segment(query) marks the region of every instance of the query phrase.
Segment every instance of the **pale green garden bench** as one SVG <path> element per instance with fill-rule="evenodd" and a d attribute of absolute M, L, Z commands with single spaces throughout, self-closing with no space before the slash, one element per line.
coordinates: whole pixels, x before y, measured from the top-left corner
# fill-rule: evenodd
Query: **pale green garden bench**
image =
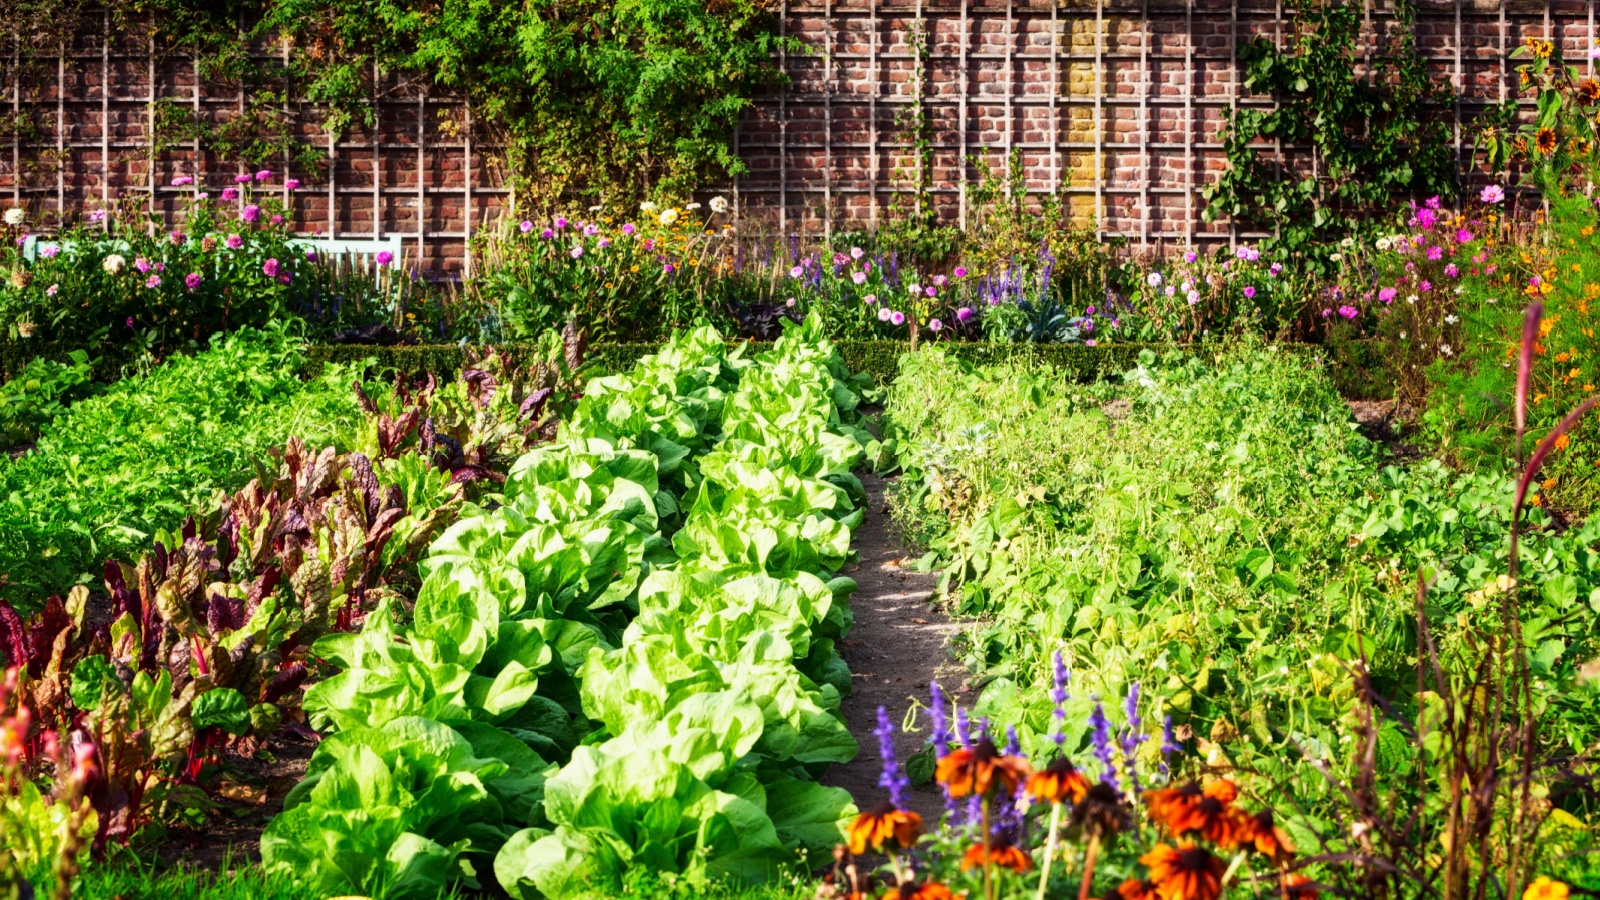
<path fill-rule="evenodd" d="M 387 267 L 393 271 L 402 267 L 403 243 L 401 236 L 393 235 L 383 239 L 341 239 L 295 238 L 289 242 L 293 247 L 317 253 L 318 261 L 333 259 L 347 259 L 354 269 L 377 268 L 377 254 L 386 251 L 392 255 Z M 22 245 L 22 257 L 30 264 L 37 261 L 39 249 L 46 246 L 64 247 L 71 243 L 40 238 L 36 235 L 29 235 Z M 122 253 L 131 250 L 131 246 L 125 241 L 118 240 L 110 243 L 107 248 Z"/>

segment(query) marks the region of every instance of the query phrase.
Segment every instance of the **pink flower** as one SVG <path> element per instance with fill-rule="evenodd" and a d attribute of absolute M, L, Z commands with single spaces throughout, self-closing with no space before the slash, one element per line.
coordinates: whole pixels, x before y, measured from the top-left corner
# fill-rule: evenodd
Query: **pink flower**
<path fill-rule="evenodd" d="M 626 236 L 632 236 L 636 231 L 635 226 L 631 223 L 625 223 L 621 228 L 621 233 Z"/>
<path fill-rule="evenodd" d="M 562 230 L 568 225 L 568 221 L 565 217 L 559 216 L 555 220 L 554 225 L 556 230 Z"/>
<path fill-rule="evenodd" d="M 188 290 L 192 291 L 198 288 L 202 282 L 203 278 L 200 273 L 192 272 L 185 277 L 185 285 Z"/>
<path fill-rule="evenodd" d="M 279 274 L 280 268 L 279 261 L 275 258 L 269 258 L 263 263 L 262 268 L 263 273 L 269 277 L 275 277 Z"/>
<path fill-rule="evenodd" d="M 943 287 L 947 284 L 948 280 L 944 275 L 935 275 L 932 280 L 935 286 Z"/>
<path fill-rule="evenodd" d="M 259 171 L 255 175 L 255 180 L 259 182 L 270 181 L 274 174 L 269 170 L 264 169 Z"/>
<path fill-rule="evenodd" d="M 159 275 L 151 274 L 145 283 L 145 286 L 152 289 L 157 288 L 161 285 L 162 281 Z"/>
<path fill-rule="evenodd" d="M 56 296 L 59 290 L 59 284 L 52 284 L 47 288 L 45 292 L 47 296 L 52 297 Z"/>
<path fill-rule="evenodd" d="M 298 190 L 301 186 L 301 182 L 297 179 L 290 178 L 285 183 L 286 188 L 291 191 Z"/>
<path fill-rule="evenodd" d="M 260 219 L 261 209 L 258 205 L 250 204 L 244 207 L 241 211 L 240 216 L 243 221 L 254 223 Z"/>
<path fill-rule="evenodd" d="M 60 246 L 56 244 L 45 244 L 39 248 L 38 255 L 44 258 L 49 259 L 55 257 L 60 251 Z"/>
<path fill-rule="evenodd" d="M 959 278 L 965 277 L 968 273 L 968 271 L 965 267 L 957 266 L 953 272 L 954 277 Z"/>
<path fill-rule="evenodd" d="M 928 326 L 930 330 L 936 333 L 943 329 L 943 324 L 939 319 L 934 318 L 929 321 Z"/>
<path fill-rule="evenodd" d="M 906 318 L 905 314 L 899 311 L 895 311 L 891 313 L 890 320 L 893 325 L 898 326 L 904 325 Z"/>
<path fill-rule="evenodd" d="M 1094 338 L 1090 338 L 1085 341 L 1085 346 L 1090 347 L 1096 346 L 1096 342 Z"/>
<path fill-rule="evenodd" d="M 875 294 L 870 294 L 863 297 L 863 302 L 867 305 L 875 305 L 878 299 Z"/>
<path fill-rule="evenodd" d="M 228 235 L 225 241 L 226 248 L 233 250 L 237 250 L 242 248 L 244 243 L 240 235 L 235 233 Z"/>
<path fill-rule="evenodd" d="M 1346 305 L 1339 307 L 1338 311 L 1339 315 L 1349 320 L 1353 320 L 1358 314 L 1358 310 L 1354 307 Z"/>
<path fill-rule="evenodd" d="M 141 273 L 147 273 L 151 271 L 152 267 L 151 263 L 145 257 L 137 257 L 134 263 L 134 267 Z"/>
<path fill-rule="evenodd" d="M 790 277 L 798 279 L 803 276 L 804 270 L 802 266 L 798 265 L 794 265 L 789 271 Z"/>
<path fill-rule="evenodd" d="M 1432 287 L 1431 282 L 1427 280 L 1423 280 L 1419 283 L 1418 287 L 1421 292 L 1428 292 Z"/>
<path fill-rule="evenodd" d="M 394 260 L 394 256 L 392 252 L 386 250 L 378 252 L 375 256 L 376 264 L 380 267 L 389 267 Z"/>
<path fill-rule="evenodd" d="M 1439 210 L 1441 207 L 1441 201 L 1439 196 L 1436 195 L 1425 201 L 1425 208 L 1432 210 Z"/>
<path fill-rule="evenodd" d="M 1246 286 L 1243 290 L 1244 296 L 1248 299 L 1253 299 L 1256 294 L 1256 289 L 1252 286 Z"/>
<path fill-rule="evenodd" d="M 609 238 L 602 237 L 597 242 L 597 247 L 601 249 L 607 248 L 612 244 Z"/>
<path fill-rule="evenodd" d="M 1186 263 L 1195 263 L 1198 257 L 1196 252 L 1192 250 L 1185 252 L 1183 258 Z"/>
<path fill-rule="evenodd" d="M 521 233 L 526 234 L 531 233 L 534 227 L 533 223 L 529 220 L 523 220 L 518 226 Z"/>
<path fill-rule="evenodd" d="M 583 234 L 591 237 L 597 235 L 600 229 L 597 225 L 592 224 L 584 225 Z"/>
<path fill-rule="evenodd" d="M 1189 305 L 1196 305 L 1200 299 L 1199 291 L 1192 289 L 1186 293 L 1186 299 Z"/>
<path fill-rule="evenodd" d="M 552 229 L 548 228 L 541 229 L 541 238 L 547 240 L 553 238 L 555 233 Z"/>
<path fill-rule="evenodd" d="M 969 307 L 962 307 L 957 310 L 956 315 L 958 322 L 963 323 L 967 322 L 974 314 L 974 310 Z"/>
<path fill-rule="evenodd" d="M 1471 232 L 1464 228 L 1457 231 L 1456 238 L 1458 242 L 1463 244 L 1471 242 L 1474 238 L 1474 236 Z"/>
<path fill-rule="evenodd" d="M 1490 185 L 1483 188 L 1480 194 L 1480 200 L 1485 203 L 1492 204 L 1499 204 L 1504 198 L 1504 191 L 1502 187 L 1498 185 Z"/>
<path fill-rule="evenodd" d="M 247 174 L 235 175 L 234 180 L 236 184 L 247 184 L 252 180 L 250 175 Z"/>
<path fill-rule="evenodd" d="M 786 307 L 790 308 L 794 308 L 797 303 L 796 298 L 791 297 L 786 300 Z"/>
<path fill-rule="evenodd" d="M 675 271 L 675 266 L 671 263 L 665 263 L 663 266 L 663 274 L 670 274 Z"/>
<path fill-rule="evenodd" d="M 584 255 L 584 251 L 582 245 L 575 245 L 570 249 L 569 254 L 572 259 L 579 259 Z"/>
<path fill-rule="evenodd" d="M 1269 275 L 1276 276 L 1281 273 L 1283 268 L 1280 263 L 1274 262 L 1269 266 Z"/>
<path fill-rule="evenodd" d="M 283 215 L 275 214 L 269 219 L 269 224 L 273 226 L 283 225 L 284 220 Z"/>
<path fill-rule="evenodd" d="M 1459 274 L 1459 268 L 1453 263 L 1446 265 L 1444 270 L 1446 277 L 1456 278 Z"/>
<path fill-rule="evenodd" d="M 192 184 L 194 180 L 191 176 L 179 176 L 171 179 L 170 186 L 186 186 Z"/>
<path fill-rule="evenodd" d="M 851 279 L 855 285 L 863 285 L 867 280 L 867 275 L 863 272 L 858 271 L 851 274 Z"/>
<path fill-rule="evenodd" d="M 1443 251 L 1442 247 L 1436 246 L 1430 246 L 1426 252 L 1427 258 L 1430 260 L 1440 260 L 1443 256 Z"/>
<path fill-rule="evenodd" d="M 219 198 L 224 201 L 236 201 L 239 196 L 239 191 L 235 188 L 230 187 L 222 190 Z"/>
<path fill-rule="evenodd" d="M 1398 289 L 1393 287 L 1387 287 L 1379 289 L 1377 297 L 1380 301 L 1386 304 L 1392 303 L 1398 294 Z"/>
<path fill-rule="evenodd" d="M 862 248 L 857 246 L 851 248 L 849 252 L 851 257 L 858 260 L 862 258 L 864 252 Z"/>
<path fill-rule="evenodd" d="M 932 298 L 937 296 L 937 289 L 932 286 L 926 287 L 924 292 L 926 296 Z"/>
<path fill-rule="evenodd" d="M 880 322 L 888 322 L 893 314 L 893 312 L 886 307 L 880 307 L 878 310 L 877 317 Z"/>

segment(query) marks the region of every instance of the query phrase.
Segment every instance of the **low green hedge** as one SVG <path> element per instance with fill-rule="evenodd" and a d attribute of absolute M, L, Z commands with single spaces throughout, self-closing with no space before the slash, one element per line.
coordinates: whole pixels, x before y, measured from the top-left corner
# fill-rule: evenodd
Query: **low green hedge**
<path fill-rule="evenodd" d="M 1129 370 L 1136 365 L 1140 351 L 1147 349 L 1160 353 L 1183 348 L 1166 345 L 1119 343 L 1098 346 L 1013 344 L 978 342 L 949 342 L 940 344 L 948 352 L 981 366 L 1017 360 L 1031 365 L 1052 365 L 1077 381 L 1090 382 Z M 454 372 L 466 359 L 462 347 L 454 345 L 399 346 L 321 345 L 308 348 L 307 356 L 314 367 L 333 362 L 352 362 L 371 357 L 381 366 L 411 377 Z M 1352 399 L 1389 399 L 1393 387 L 1384 369 L 1380 347 L 1368 341 L 1323 345 L 1291 345 L 1291 351 L 1330 360 L 1331 375 L 1342 394 Z M 835 344 L 852 371 L 867 372 L 879 385 L 892 381 L 898 371 L 899 357 L 909 349 L 903 341 L 841 341 Z M 619 344 L 591 348 L 590 363 L 599 372 L 614 373 L 629 370 L 638 359 L 658 349 L 654 344 Z M 499 349 L 514 361 L 535 350 L 532 344 L 504 344 Z M 771 344 L 751 341 L 748 353 L 765 350 Z"/>

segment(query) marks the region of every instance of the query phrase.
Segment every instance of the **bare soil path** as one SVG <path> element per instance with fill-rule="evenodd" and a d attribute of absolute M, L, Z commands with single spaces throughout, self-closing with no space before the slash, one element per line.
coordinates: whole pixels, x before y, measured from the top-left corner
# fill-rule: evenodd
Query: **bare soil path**
<path fill-rule="evenodd" d="M 854 625 L 840 652 L 854 675 L 853 691 L 841 706 L 848 727 L 862 748 L 853 762 L 832 767 L 821 781 L 849 790 L 860 808 L 871 809 L 888 796 L 878 783 L 881 767 L 875 730 L 879 705 L 885 707 L 896 728 L 896 752 L 901 763 L 924 746 L 928 735 L 926 715 L 918 716 L 919 731 L 910 735 L 899 730 L 912 701 L 927 705 L 929 683 L 937 678 L 948 693 L 958 691 L 964 672 L 950 654 L 950 641 L 960 627 L 929 603 L 939 576 L 912 570 L 905 545 L 890 525 L 883 492 L 888 482 L 869 473 L 861 476 L 868 495 L 866 518 L 852 539 L 860 561 L 842 572 L 859 584 L 852 601 Z M 911 807 L 932 823 L 943 809 L 941 794 L 933 784 L 912 789 Z"/>

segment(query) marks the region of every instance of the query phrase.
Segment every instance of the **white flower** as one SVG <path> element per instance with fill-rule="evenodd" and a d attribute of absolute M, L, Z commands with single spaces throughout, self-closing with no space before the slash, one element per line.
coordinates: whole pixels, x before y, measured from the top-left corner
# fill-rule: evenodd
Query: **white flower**
<path fill-rule="evenodd" d="M 660 212 L 658 219 L 659 223 L 663 226 L 671 226 L 677 220 L 679 213 L 674 209 L 669 208 Z"/>
<path fill-rule="evenodd" d="M 4 215 L 4 221 L 7 226 L 20 226 L 24 221 L 25 217 L 25 210 L 19 207 L 8 208 Z"/>
<path fill-rule="evenodd" d="M 126 263 L 125 257 L 119 254 L 110 254 L 103 259 L 103 267 L 106 272 L 113 275 L 117 274 L 125 267 Z"/>
<path fill-rule="evenodd" d="M 1340 241 L 1340 246 L 1348 249 L 1353 247 L 1355 243 L 1353 237 L 1347 237 Z"/>
<path fill-rule="evenodd" d="M 1399 334 L 1400 339 L 1404 340 L 1407 336 L 1407 332 L 1402 330 Z"/>
<path fill-rule="evenodd" d="M 1151 287 L 1158 287 L 1163 283 L 1163 278 L 1159 272 L 1151 272 L 1147 278 L 1147 284 Z"/>
<path fill-rule="evenodd" d="M 713 213 L 720 214 L 726 213 L 730 207 L 729 202 L 726 198 L 719 195 L 711 199 L 709 203 L 711 209 Z"/>
<path fill-rule="evenodd" d="M 1376 248 L 1381 251 L 1388 251 L 1392 245 L 1390 238 L 1386 237 L 1381 237 L 1376 242 Z"/>
<path fill-rule="evenodd" d="M 917 284 L 913 283 L 908 286 L 908 292 L 912 295 L 917 295 L 921 293 L 921 287 Z"/>
<path fill-rule="evenodd" d="M 1447 357 L 1454 355 L 1452 349 L 1449 344 L 1441 344 L 1439 348 L 1441 354 Z"/>
<path fill-rule="evenodd" d="M 1444 320 L 1446 324 L 1453 325 L 1459 321 L 1458 317 L 1452 314 L 1453 315 L 1447 315 Z"/>
<path fill-rule="evenodd" d="M 1407 303 L 1413 305 L 1417 302 L 1418 298 L 1418 294 L 1411 294 L 1406 297 Z"/>
<path fill-rule="evenodd" d="M 1337 252 L 1330 254 L 1330 261 L 1338 262 L 1342 260 L 1342 254 Z"/>
<path fill-rule="evenodd" d="M 640 210 L 643 212 L 649 213 L 657 211 L 659 207 L 656 203 L 650 201 L 646 201 L 640 204 Z"/>
<path fill-rule="evenodd" d="M 589 212 L 599 212 L 604 208 L 600 205 L 594 205 L 587 208 Z"/>
<path fill-rule="evenodd" d="M 1490 298 L 1485 302 L 1491 305 L 1495 304 L 1498 302 L 1496 298 Z"/>
<path fill-rule="evenodd" d="M 688 210 L 697 210 L 701 208 L 701 204 L 697 202 L 691 202 L 686 204 L 684 208 Z"/>

